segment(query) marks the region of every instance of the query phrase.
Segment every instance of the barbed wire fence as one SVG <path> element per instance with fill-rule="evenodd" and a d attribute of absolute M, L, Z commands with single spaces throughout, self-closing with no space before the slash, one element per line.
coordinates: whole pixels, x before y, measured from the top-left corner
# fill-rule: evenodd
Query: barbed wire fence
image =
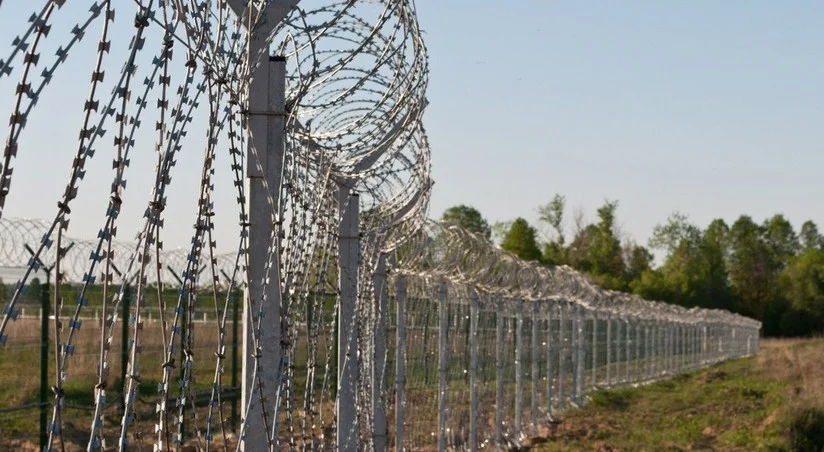
<path fill-rule="evenodd" d="M 430 149 L 422 122 L 428 78 L 427 55 L 412 0 L 345 0 L 82 1 L 44 0 L 33 11 L 3 2 L 0 22 L 22 29 L 0 62 L 0 92 L 10 92 L 9 125 L 0 167 L 0 269 L 14 269 L 17 283 L 0 293 L 4 305 L 0 334 L 0 417 L 40 408 L 39 427 L 19 416 L 2 428 L 19 437 L 38 431 L 41 449 L 52 450 L 73 442 L 89 449 L 297 450 L 474 449 L 517 443 L 566 407 L 583 404 L 590 389 L 651 381 L 758 350 L 759 323 L 722 311 L 689 310 L 598 289 L 569 268 L 543 268 L 520 261 L 458 228 L 426 221 L 431 186 Z M 40 153 L 25 137 L 48 129 L 53 118 L 43 110 L 56 101 L 53 83 L 79 88 L 65 65 L 78 64 L 92 79 L 80 109 L 77 145 L 55 144 L 58 152 L 73 154 L 68 178 L 51 220 L 8 219 L 6 205 L 28 195 L 11 189 L 17 157 Z M 192 221 L 170 205 L 184 187 L 177 161 L 191 154 L 199 166 Z M 94 177 L 110 179 L 98 221 L 80 201 Z M 186 248 L 166 249 L 163 242 L 184 224 L 193 226 Z M 233 245 L 219 250 L 217 228 L 235 221 Z M 127 179 L 147 179 L 149 195 L 141 200 L 127 190 Z M 96 153 L 112 158 L 108 176 L 92 162 Z M 118 239 L 118 229 L 136 225 L 135 240 Z M 40 379 L 21 382 L 15 376 L 40 368 Z M 97 28 L 100 38 L 90 46 L 82 41 Z M 45 273 L 47 283 L 35 289 L 32 278 Z M 219 208 L 221 196 L 233 198 L 229 208 Z M 135 213 L 142 217 L 133 225 L 121 219 Z M 39 347 L 39 363 L 30 356 Z"/>
<path fill-rule="evenodd" d="M 537 435 L 565 409 L 586 404 L 587 394 L 596 390 L 644 384 L 758 352 L 761 323 L 723 310 L 688 309 L 599 288 L 569 267 L 546 267 L 524 261 L 491 245 L 487 241 L 454 225 L 430 222 L 393 254 L 394 271 L 379 296 L 391 300 L 394 320 L 387 334 L 395 337 L 395 350 L 387 354 L 388 381 L 396 384 L 391 392 L 396 419 L 394 440 L 413 450 L 437 445 L 438 449 L 471 450 L 493 447 L 517 447 L 528 437 Z"/>

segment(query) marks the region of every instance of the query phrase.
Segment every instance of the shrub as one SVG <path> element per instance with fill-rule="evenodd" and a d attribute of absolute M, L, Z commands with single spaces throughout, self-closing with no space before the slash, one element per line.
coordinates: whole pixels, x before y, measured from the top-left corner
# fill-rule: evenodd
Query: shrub
<path fill-rule="evenodd" d="M 805 406 L 795 410 L 790 414 L 789 425 L 789 442 L 792 450 L 799 452 L 819 452 L 824 451 L 824 407 L 818 406 Z"/>
<path fill-rule="evenodd" d="M 591 398 L 591 402 L 594 406 L 621 411 L 626 410 L 629 406 L 633 393 L 628 390 L 612 390 L 610 391 L 598 391 L 592 394 Z"/>

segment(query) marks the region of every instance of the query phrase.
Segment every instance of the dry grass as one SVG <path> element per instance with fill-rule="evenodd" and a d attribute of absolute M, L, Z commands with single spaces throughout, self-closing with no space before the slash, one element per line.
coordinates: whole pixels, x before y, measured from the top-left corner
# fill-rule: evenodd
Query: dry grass
<path fill-rule="evenodd" d="M 787 406 L 812 404 L 817 403 L 824 404 L 824 338 L 816 339 L 785 339 L 764 341 L 761 354 L 757 357 L 757 367 L 762 370 L 765 377 L 773 380 L 787 382 Z"/>
<path fill-rule="evenodd" d="M 824 429 L 824 339 L 806 340 L 764 340 L 759 356 L 729 362 L 636 389 L 623 389 L 594 395 L 592 404 L 582 409 L 567 412 L 560 423 L 544 429 L 542 437 L 531 441 L 547 451 L 588 450 L 611 451 L 705 450 L 720 451 L 821 451 L 824 443 L 817 440 Z"/>
<path fill-rule="evenodd" d="M 21 319 L 9 325 L 9 346 L 0 349 L 0 409 L 39 402 L 41 341 L 39 319 Z M 159 321 L 146 321 L 140 334 L 142 349 L 140 356 L 141 382 L 137 401 L 134 426 L 130 431 L 130 450 L 152 450 L 156 417 L 154 400 L 157 396 L 157 386 L 163 377 L 161 364 L 165 361 L 163 331 Z M 68 363 L 68 380 L 65 386 L 66 404 L 92 407 L 100 349 L 100 321 L 86 320 L 73 339 L 76 349 Z M 196 424 L 191 408 L 187 410 L 187 437 L 190 444 L 195 442 L 196 427 L 203 433 L 208 407 L 208 394 L 212 387 L 218 343 L 218 323 L 213 321 L 194 323 L 194 391 L 206 394 L 198 403 Z M 38 408 L 0 414 L 0 450 L 35 450 L 38 436 Z M 110 443 L 119 433 L 121 389 L 121 348 L 122 324 L 116 322 L 112 338 L 107 396 L 110 403 L 104 414 L 104 434 Z M 308 372 L 306 367 L 307 345 L 305 329 L 300 329 L 295 351 L 293 415 L 298 437 L 303 419 L 303 393 Z M 74 450 L 87 443 L 92 414 L 89 410 L 68 408 L 64 417 L 64 429 L 68 450 Z M 333 401 L 329 401 L 328 388 L 321 407 L 324 423 L 319 422 L 317 412 L 310 422 L 308 435 L 317 437 L 332 418 Z M 231 385 L 231 360 L 232 328 L 227 324 L 225 371 L 221 380 L 224 388 Z M 320 369 L 315 377 L 315 392 L 320 393 L 320 385 L 325 369 L 327 342 L 322 334 L 318 339 Z M 55 372 L 53 322 L 49 322 L 50 339 L 48 365 L 49 385 L 53 384 Z M 231 397 L 224 397 L 222 408 L 231 446 L 232 434 L 229 421 Z M 177 395 L 180 364 L 172 373 L 172 395 Z M 214 450 L 221 450 L 222 436 L 217 430 Z M 286 437 L 289 421 L 284 413 L 281 422 Z M 216 416 L 215 425 L 220 425 Z M 238 368 L 242 360 L 239 356 Z"/>

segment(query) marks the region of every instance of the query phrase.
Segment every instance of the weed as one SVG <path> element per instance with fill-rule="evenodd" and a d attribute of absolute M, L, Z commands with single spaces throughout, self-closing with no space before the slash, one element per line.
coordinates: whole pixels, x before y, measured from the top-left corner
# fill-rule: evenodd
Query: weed
<path fill-rule="evenodd" d="M 789 442 L 792 450 L 799 452 L 815 452 L 824 451 L 824 407 L 820 406 L 805 406 L 793 409 L 788 424 L 788 428 Z"/>
<path fill-rule="evenodd" d="M 620 389 L 622 390 L 601 391 L 593 393 L 591 401 L 592 405 L 610 410 L 623 411 L 629 408 L 631 400 L 634 395 L 634 391 L 627 389 Z"/>

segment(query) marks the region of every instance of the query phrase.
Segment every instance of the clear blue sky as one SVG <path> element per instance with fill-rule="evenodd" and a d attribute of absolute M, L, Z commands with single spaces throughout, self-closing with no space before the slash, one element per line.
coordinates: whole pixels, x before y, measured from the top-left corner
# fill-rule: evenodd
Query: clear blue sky
<path fill-rule="evenodd" d="M 557 192 L 565 194 L 571 207 L 581 206 L 591 220 L 604 198 L 620 200 L 619 219 L 626 233 L 645 243 L 653 226 L 678 209 L 703 226 L 716 216 L 731 221 L 743 212 L 758 220 L 781 211 L 798 227 L 807 217 L 824 224 L 822 209 L 824 150 L 824 1 L 581 1 L 417 1 L 420 20 L 426 31 L 432 73 L 426 122 L 431 138 L 436 185 L 432 205 L 433 217 L 455 203 L 473 204 L 492 221 L 524 216 L 534 220 L 536 207 Z"/>
<path fill-rule="evenodd" d="M 742 212 L 759 220 L 781 211 L 797 226 L 810 217 L 824 228 L 821 205 L 824 134 L 824 1 L 733 1 L 546 1 L 416 0 L 430 54 L 431 78 L 426 122 L 432 146 L 435 180 L 431 216 L 438 217 L 450 204 L 473 204 L 492 222 L 522 216 L 534 221 L 536 208 L 558 192 L 567 196 L 570 209 L 581 206 L 590 220 L 605 198 L 620 200 L 619 219 L 624 233 L 645 244 L 653 226 L 678 209 L 702 226 L 718 216 L 732 222 Z M 94 26 L 80 51 L 63 69 L 31 123 L 17 162 L 12 195 L 4 216 L 53 217 L 55 202 L 67 178 L 99 27 Z M 203 131 L 195 127 L 198 147 L 181 157 L 170 198 L 176 227 L 167 227 L 166 237 L 176 246 L 186 245 L 194 213 Z M 91 238 L 102 221 L 110 176 L 110 149 L 90 163 L 90 178 L 81 190 L 73 220 Z M 126 200 L 135 212 L 124 218 L 120 239 L 132 237 L 148 192 L 154 162 L 149 139 L 147 146 L 135 151 Z M 6 49 L 34 2 L 4 1 L 0 14 L 0 48 Z M 217 177 L 218 209 L 226 208 L 226 234 L 236 219 L 228 176 Z M 117 2 L 121 55 L 131 29 L 133 2 Z M 16 77 L 0 79 L 0 118 L 8 114 Z M 60 16 L 78 19 L 88 2 L 68 2 Z M 219 157 L 219 173 L 229 173 L 226 155 Z M 222 250 L 230 249 L 235 237 L 218 240 Z"/>

